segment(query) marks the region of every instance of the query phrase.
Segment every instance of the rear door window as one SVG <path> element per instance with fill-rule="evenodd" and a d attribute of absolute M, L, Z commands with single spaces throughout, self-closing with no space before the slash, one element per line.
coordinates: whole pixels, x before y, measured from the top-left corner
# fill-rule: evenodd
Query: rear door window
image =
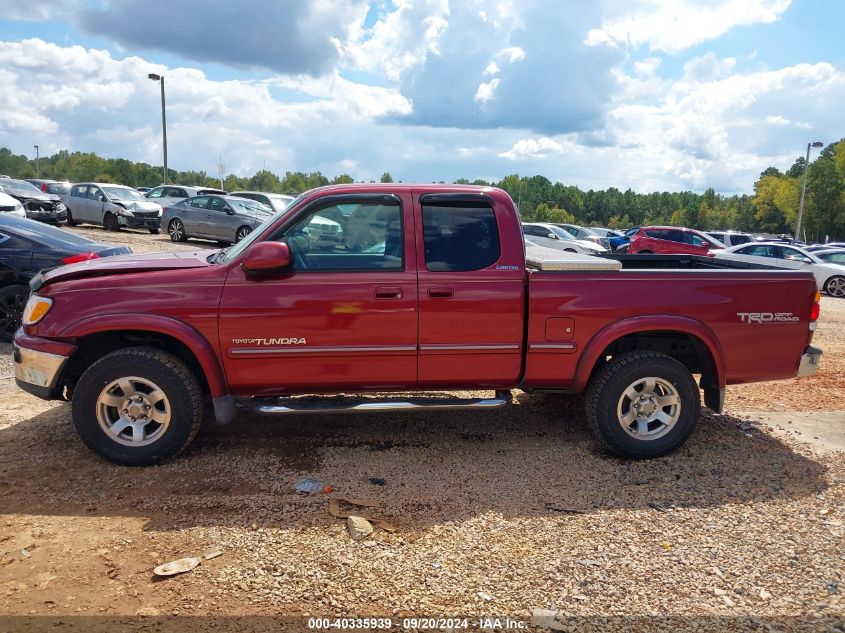
<path fill-rule="evenodd" d="M 205 196 L 199 196 L 193 198 L 188 201 L 189 206 L 196 208 L 207 209 L 209 197 Z"/>
<path fill-rule="evenodd" d="M 769 257 L 773 258 L 777 256 L 774 247 L 770 245 L 752 245 L 738 250 L 737 252 L 744 255 L 763 257 Z"/>
<path fill-rule="evenodd" d="M 431 272 L 458 272 L 479 270 L 489 267 L 499 260 L 501 251 L 498 227 L 493 209 L 488 205 L 481 203 L 457 203 L 453 205 L 423 205 L 422 210 L 426 267 Z"/>

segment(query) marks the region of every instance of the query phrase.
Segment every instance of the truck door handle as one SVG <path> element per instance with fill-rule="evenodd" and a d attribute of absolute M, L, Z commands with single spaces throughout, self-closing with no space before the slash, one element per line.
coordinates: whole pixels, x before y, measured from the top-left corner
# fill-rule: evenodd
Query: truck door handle
<path fill-rule="evenodd" d="M 401 299 L 403 295 L 401 287 L 378 287 L 375 291 L 375 299 Z"/>
<path fill-rule="evenodd" d="M 449 298 L 453 297 L 453 292 L 452 288 L 444 287 L 433 287 L 428 289 L 428 294 L 430 298 Z"/>

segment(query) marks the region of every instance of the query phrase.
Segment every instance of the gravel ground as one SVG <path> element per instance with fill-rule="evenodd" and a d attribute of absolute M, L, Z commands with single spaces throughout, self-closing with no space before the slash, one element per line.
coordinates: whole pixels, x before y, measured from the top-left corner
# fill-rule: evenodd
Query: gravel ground
<path fill-rule="evenodd" d="M 826 350 L 821 372 L 808 379 L 730 388 L 727 415 L 704 414 L 687 446 L 669 457 L 641 462 L 621 461 L 596 452 L 584 424 L 581 399 L 517 393 L 517 406 L 494 412 L 320 416 L 299 420 L 271 420 L 244 414 L 237 423 L 222 429 L 205 428 L 185 456 L 160 467 L 132 469 L 113 466 L 93 456 L 75 437 L 67 404 L 45 403 L 15 390 L 11 380 L 0 380 L 0 615 L 267 615 L 506 616 L 526 622 L 536 607 L 557 609 L 576 629 L 649 628 L 654 620 L 600 620 L 596 617 L 678 616 L 666 629 L 749 630 L 755 619 L 772 619 L 786 628 L 844 623 L 845 461 L 843 455 L 798 442 L 791 434 L 729 415 L 731 410 L 842 409 L 845 302 L 825 298 L 816 343 Z M 379 505 L 369 515 L 387 519 L 398 528 L 393 534 L 378 529 L 364 541 L 350 540 L 343 521 L 327 513 L 329 497 L 373 498 Z M 224 553 L 186 574 L 161 581 L 150 573 L 154 566 L 184 556 L 196 556 L 216 547 Z M 113 241 L 128 239 L 138 251 L 171 248 L 168 238 L 125 232 L 115 236 L 84 228 L 75 230 Z M 298 478 L 312 475 L 335 487 L 330 495 L 300 496 L 291 491 Z M 180 620 L 179 629 L 204 628 L 207 623 Z M 385 486 L 371 484 L 370 477 L 384 478 Z"/>

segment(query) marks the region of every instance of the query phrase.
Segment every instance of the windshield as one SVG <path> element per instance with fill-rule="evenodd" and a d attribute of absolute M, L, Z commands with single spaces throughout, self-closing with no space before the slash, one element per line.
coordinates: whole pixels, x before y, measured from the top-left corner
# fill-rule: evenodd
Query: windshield
<path fill-rule="evenodd" d="M 212 262 L 219 264 L 226 263 L 236 258 L 252 243 L 260 240 L 274 222 L 278 218 L 292 210 L 301 202 L 305 194 L 301 194 L 284 210 L 268 216 L 263 223 L 257 227 L 246 237 L 232 246 L 219 252 Z"/>
<path fill-rule="evenodd" d="M 43 193 L 35 186 L 28 182 L 14 179 L 2 178 L 0 181 L 0 187 L 12 190 L 15 190 L 28 193 Z"/>
<path fill-rule="evenodd" d="M 725 244 L 707 234 L 703 233 L 694 233 L 695 235 L 704 239 L 708 242 L 710 246 L 721 249 L 725 248 Z"/>
<path fill-rule="evenodd" d="M 547 228 L 556 235 L 557 235 L 559 239 L 564 240 L 573 241 L 577 241 L 575 237 L 570 233 L 564 229 L 554 226 L 551 226 L 542 228 Z"/>
<path fill-rule="evenodd" d="M 52 194 L 60 195 L 64 195 L 68 193 L 70 189 L 70 185 L 67 183 L 47 183 L 47 193 Z"/>
<path fill-rule="evenodd" d="M 137 190 L 126 187 L 103 186 L 102 189 L 109 197 L 121 200 L 136 200 L 141 201 L 145 200 L 144 196 L 139 192 Z"/>
<path fill-rule="evenodd" d="M 286 208 L 290 205 L 293 199 L 291 196 L 279 195 L 270 195 L 268 196 L 280 211 Z"/>
<path fill-rule="evenodd" d="M 248 212 L 266 214 L 272 214 L 273 210 L 268 206 L 256 201 L 247 199 L 228 198 L 228 203 L 238 212 Z"/>

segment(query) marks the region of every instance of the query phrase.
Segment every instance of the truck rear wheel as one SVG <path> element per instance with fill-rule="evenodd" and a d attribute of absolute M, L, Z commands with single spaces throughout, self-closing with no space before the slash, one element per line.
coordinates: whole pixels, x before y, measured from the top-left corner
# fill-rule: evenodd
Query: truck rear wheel
<path fill-rule="evenodd" d="M 91 450 L 110 461 L 124 465 L 145 465 L 158 463 L 176 455 L 188 446 L 200 428 L 203 410 L 201 391 L 196 377 L 179 358 L 155 348 L 133 347 L 112 352 L 91 365 L 81 376 L 73 393 L 72 406 L 73 422 L 80 437 Z"/>
<path fill-rule="evenodd" d="M 594 434 L 604 449 L 624 458 L 647 458 L 660 456 L 672 452 L 683 444 L 692 432 L 700 414 L 700 395 L 699 390 L 689 370 L 678 361 L 664 354 L 648 351 L 633 351 L 614 357 L 598 371 L 591 381 L 586 394 L 586 414 Z"/>

